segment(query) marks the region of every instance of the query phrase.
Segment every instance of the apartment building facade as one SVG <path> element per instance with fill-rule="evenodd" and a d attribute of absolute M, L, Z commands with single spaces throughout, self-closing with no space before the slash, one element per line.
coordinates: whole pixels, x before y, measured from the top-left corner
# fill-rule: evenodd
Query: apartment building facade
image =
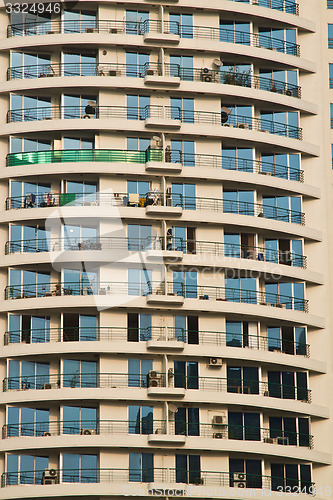
<path fill-rule="evenodd" d="M 0 364 L 3 383 L 1 399 L 2 450 L 0 498 L 60 498 L 111 499 L 135 496 L 218 498 L 306 495 L 328 498 L 331 494 L 331 371 L 329 258 L 331 195 L 331 133 L 329 125 L 329 46 L 326 27 L 333 15 L 325 0 L 214 0 L 207 5 L 199 0 L 125 0 L 46 4 L 35 11 L 7 4 L 1 10 L 1 191 L 4 201 L 1 207 L 1 320 L 3 339 Z"/>

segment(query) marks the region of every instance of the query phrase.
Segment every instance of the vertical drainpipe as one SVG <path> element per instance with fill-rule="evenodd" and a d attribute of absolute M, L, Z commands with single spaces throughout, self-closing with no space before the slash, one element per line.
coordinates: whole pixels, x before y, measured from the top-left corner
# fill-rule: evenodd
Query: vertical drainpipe
<path fill-rule="evenodd" d="M 166 206 L 166 179 L 164 175 L 162 178 L 162 183 L 163 199 L 163 205 Z"/>
<path fill-rule="evenodd" d="M 162 222 L 162 249 L 166 250 L 167 244 L 167 231 L 166 222 L 164 219 Z"/>
<path fill-rule="evenodd" d="M 169 416 L 168 403 L 169 402 L 165 401 L 164 406 L 165 417 L 166 423 L 166 434 L 169 434 Z"/>
<path fill-rule="evenodd" d="M 163 157 L 163 162 L 165 162 L 165 134 L 163 132 L 160 134 L 161 138 L 162 145 Z"/>
<path fill-rule="evenodd" d="M 163 203 L 165 207 L 166 205 L 166 179 L 164 175 L 162 179 L 163 187 Z M 164 277 L 164 286 L 165 294 L 167 294 L 167 273 L 165 263 L 163 267 Z M 163 221 L 164 239 L 164 247 L 166 250 L 166 223 L 167 222 Z"/>
<path fill-rule="evenodd" d="M 159 14 L 161 26 L 161 31 L 163 34 L 164 30 L 164 8 L 162 4 L 159 9 Z M 163 77 L 164 73 L 164 48 L 162 47 L 161 46 L 159 55 L 161 67 L 161 74 Z"/>

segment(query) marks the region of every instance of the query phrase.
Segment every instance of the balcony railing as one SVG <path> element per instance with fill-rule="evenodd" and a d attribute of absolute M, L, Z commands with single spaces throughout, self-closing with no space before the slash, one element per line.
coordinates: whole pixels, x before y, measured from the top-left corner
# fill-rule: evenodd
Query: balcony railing
<path fill-rule="evenodd" d="M 152 205 L 168 207 L 179 207 L 185 210 L 205 210 L 224 213 L 251 216 L 304 225 L 305 223 L 305 214 L 302 212 L 263 204 L 222 199 L 184 196 L 176 193 L 169 193 L 165 196 L 158 192 L 153 191 L 143 195 L 134 195 L 127 193 L 93 193 L 89 194 L 79 193 L 46 193 L 36 194 L 32 193 L 19 197 L 10 197 L 6 199 L 6 210 L 17 209 L 40 208 L 48 208 L 62 206 L 74 206 L 78 207 L 89 206 L 110 207 L 114 206 L 119 207 L 131 207 L 142 208 Z"/>
<path fill-rule="evenodd" d="M 247 116 L 237 115 L 228 115 L 223 112 L 217 113 L 213 112 L 184 110 L 176 106 L 168 106 L 148 105 L 143 107 L 109 106 L 52 106 L 46 107 L 11 110 L 7 111 L 7 123 L 59 119 L 123 119 L 144 121 L 148 119 L 163 119 L 172 121 L 176 120 L 182 123 L 192 124 L 196 123 L 208 125 L 221 126 L 225 126 L 271 133 L 277 135 L 302 140 L 302 128 L 263 118 L 255 118 Z"/>
<path fill-rule="evenodd" d="M 6 167 L 25 165 L 56 163 L 79 162 L 114 162 L 137 163 L 143 164 L 152 161 L 163 162 L 163 150 L 159 149 L 148 148 L 146 151 L 116 150 L 117 149 L 108 150 L 102 149 L 86 150 L 82 149 L 74 150 L 56 150 L 32 152 L 13 153 L 7 154 Z M 283 176 L 282 173 L 287 172 L 286 167 L 278 166 L 274 164 L 268 164 L 274 170 L 276 166 L 278 172 Z M 299 171 L 301 176 L 304 171 Z"/>
<path fill-rule="evenodd" d="M 146 282 L 142 283 L 106 282 L 101 282 L 95 283 L 87 281 L 80 282 L 61 282 L 43 283 L 24 285 L 16 285 L 6 286 L 5 291 L 5 299 L 45 298 L 46 297 L 58 296 L 117 295 L 121 294 L 129 296 L 166 295 L 172 295 L 187 298 L 192 298 L 202 300 L 206 300 L 227 301 L 270 306 L 308 312 L 308 300 L 267 292 L 252 290 L 245 290 L 223 287 L 188 285 L 181 282 Z"/>
<path fill-rule="evenodd" d="M 250 33 L 231 29 L 216 28 L 207 26 L 193 26 L 180 23 L 176 21 L 166 21 L 162 22 L 158 20 L 149 20 L 133 22 L 131 21 L 112 21 L 114 20 L 87 21 L 83 20 L 71 21 L 33 22 L 22 24 L 9 25 L 7 29 L 7 36 L 29 36 L 49 34 L 73 33 L 99 33 L 137 35 L 143 35 L 151 32 L 166 33 L 172 33 L 180 37 L 189 38 L 207 39 L 269 49 L 291 55 L 300 56 L 300 46 L 294 43 L 271 37 L 266 35 Z"/>
<path fill-rule="evenodd" d="M 190 240 L 174 237 L 168 238 L 154 236 L 145 238 L 108 237 L 82 238 L 56 238 L 25 240 L 7 241 L 5 245 L 5 255 L 16 253 L 31 253 L 69 251 L 110 251 L 122 249 L 125 252 L 139 252 L 153 250 L 180 251 L 185 254 L 198 255 L 207 253 L 219 257 L 241 258 L 282 264 L 290 266 L 306 268 L 307 264 L 307 259 L 305 256 L 288 251 L 287 252 L 269 249 L 262 247 L 255 247 L 243 245 L 204 241 Z"/>
<path fill-rule="evenodd" d="M 301 97 L 301 88 L 296 85 L 283 82 L 269 78 L 252 74 L 248 72 L 229 71 L 224 69 L 212 70 L 205 68 L 185 68 L 177 64 L 164 64 L 148 62 L 142 65 L 132 64 L 104 63 L 55 63 L 16 67 L 10 67 L 7 71 L 7 80 L 53 77 L 92 76 L 132 77 L 143 78 L 150 75 L 178 77 L 182 80 L 189 81 L 196 81 L 220 83 L 265 90 L 299 98 Z"/>
<path fill-rule="evenodd" d="M 241 3 L 247 3 L 247 4 L 251 3 L 252 5 L 261 6 L 269 8 L 283 12 L 292 14 L 299 15 L 299 4 L 292 0 L 232 0 Z M 333 1 L 329 0 L 327 1 Z"/>
<path fill-rule="evenodd" d="M 299 387 L 282 384 L 265 382 L 257 380 L 237 379 L 217 377 L 209 377 L 187 376 L 170 371 L 166 374 L 153 371 L 154 376 L 138 374 L 116 373 L 84 373 L 40 375 L 9 377 L 3 378 L 3 392 L 29 390 L 45 390 L 69 388 L 140 388 L 158 387 L 181 388 L 188 390 L 195 390 L 252 395 L 257 395 L 282 399 L 294 400 L 311 403 L 311 391 L 305 387 Z"/>
<path fill-rule="evenodd" d="M 310 348 L 309 344 L 282 339 L 270 338 L 266 336 L 249 335 L 245 338 L 240 334 L 234 334 L 218 331 L 190 331 L 180 328 L 155 326 L 144 328 L 108 327 L 76 327 L 35 329 L 6 331 L 4 335 L 4 345 L 20 343 L 27 344 L 56 342 L 91 341 L 125 342 L 146 342 L 151 340 L 161 342 L 183 342 L 192 345 L 204 345 L 234 347 L 279 352 L 286 354 L 310 357 Z"/>
<path fill-rule="evenodd" d="M 181 485 L 184 489 L 186 484 L 239 488 L 239 481 L 234 480 L 234 473 L 214 471 L 199 471 L 180 469 L 155 468 L 151 469 L 51 469 L 54 479 L 50 482 L 45 482 L 45 470 L 40 470 L 12 472 L 3 472 L 1 478 L 1 487 L 14 485 L 39 484 L 48 484 L 47 491 L 51 484 L 82 483 L 129 483 L 135 492 L 135 484 L 142 483 L 168 484 L 172 483 L 177 484 L 177 497 Z M 279 491 L 289 491 L 293 487 L 293 494 L 304 494 L 315 495 L 315 482 L 293 479 L 290 487 L 290 479 L 264 475 L 246 474 L 246 478 L 243 482 L 246 488 L 252 488 Z M 160 496 L 160 489 L 156 490 L 150 485 L 147 489 L 147 496 Z M 141 496 L 142 485 L 138 491 Z M 186 497 L 186 490 L 182 493 Z"/>
<path fill-rule="evenodd" d="M 73 435 L 106 434 L 117 435 L 121 434 L 136 435 L 162 434 L 166 436 L 183 435 L 190 437 L 201 437 L 205 438 L 256 441 L 273 444 L 313 448 L 313 435 L 291 432 L 280 432 L 275 429 L 224 424 L 190 423 L 183 421 L 172 421 L 150 419 L 146 421 L 106 420 L 68 421 L 53 421 L 7 424 L 2 427 L 2 438 L 19 437 L 42 437 L 64 435 Z"/>
<path fill-rule="evenodd" d="M 95 150 L 56 150 L 32 152 L 11 153 L 6 156 L 6 167 L 26 165 L 57 163 L 76 162 L 111 162 L 138 163 L 143 164 L 151 161 L 158 162 L 180 163 L 185 166 L 189 166 L 221 168 L 227 170 L 234 170 L 244 172 L 262 174 L 302 182 L 304 182 L 304 171 L 299 169 L 259 160 L 245 159 L 214 155 L 184 153 L 178 150 L 167 150 L 149 148 L 145 151 L 115 150 L 93 149 Z"/>

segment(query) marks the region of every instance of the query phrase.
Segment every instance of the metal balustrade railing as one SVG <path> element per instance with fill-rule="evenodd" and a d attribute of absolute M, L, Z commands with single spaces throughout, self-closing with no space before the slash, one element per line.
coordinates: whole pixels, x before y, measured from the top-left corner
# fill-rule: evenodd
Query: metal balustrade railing
<path fill-rule="evenodd" d="M 169 193 L 165 196 L 159 192 L 155 191 L 151 191 L 143 195 L 126 193 L 92 193 L 88 194 L 80 193 L 40 193 L 38 194 L 30 193 L 24 196 L 16 197 L 8 197 L 6 200 L 6 210 L 17 209 L 44 208 L 49 208 L 63 206 L 71 206 L 82 207 L 86 206 L 113 207 L 138 207 L 143 208 L 152 205 L 169 207 L 178 207 L 185 210 L 205 210 L 224 213 L 258 217 L 296 224 L 305 225 L 305 214 L 301 212 L 264 204 L 224 199 L 184 196 L 177 193 Z"/>
<path fill-rule="evenodd" d="M 60 296 L 117 295 L 121 294 L 129 296 L 170 295 L 193 299 L 237 302 L 275 307 L 308 312 L 308 300 L 284 295 L 261 291 L 237 289 L 225 287 L 204 286 L 194 285 L 188 285 L 181 282 L 166 282 L 156 281 L 139 283 L 123 282 L 90 282 L 87 280 L 80 282 L 52 282 L 24 285 L 10 285 L 5 287 L 5 299 L 45 298 L 46 297 Z"/>
<path fill-rule="evenodd" d="M 107 434 L 116 435 L 120 434 L 135 435 L 161 434 L 167 436 L 183 435 L 189 437 L 198 437 L 216 439 L 226 439 L 264 442 L 270 444 L 305 447 L 313 449 L 313 435 L 294 432 L 286 432 L 275 429 L 227 424 L 190 423 L 178 420 L 156 420 L 151 418 L 145 421 L 109 420 L 54 421 L 7 424 L 2 426 L 2 438 L 19 437 L 43 437 L 63 435 L 100 435 Z"/>
<path fill-rule="evenodd" d="M 29 390 L 46 390 L 70 388 L 161 388 L 167 387 L 176 389 L 210 391 L 215 392 L 225 392 L 246 395 L 257 395 L 282 399 L 296 400 L 302 402 L 311 403 L 311 391 L 305 387 L 299 387 L 253 380 L 216 377 L 209 377 L 187 376 L 170 371 L 166 374 L 154 371 L 144 374 L 112 373 L 84 373 L 78 372 L 71 374 L 55 374 L 9 377 L 3 378 L 3 392 Z"/>
<path fill-rule="evenodd" d="M 128 469 L 85 468 L 79 469 L 53 469 L 35 470 L 31 471 L 21 470 L 18 472 L 6 472 L 1 475 L 1 486 L 4 487 L 14 485 L 25 485 L 29 484 L 40 485 L 48 485 L 48 491 L 51 484 L 82 483 L 102 483 L 106 482 L 113 483 L 128 483 L 132 484 L 133 481 L 141 483 L 154 481 L 159 482 L 165 482 L 167 475 L 167 469 L 162 468 Z"/>
<path fill-rule="evenodd" d="M 178 64 L 164 64 L 149 62 L 141 65 L 135 64 L 101 63 L 55 63 L 10 67 L 7 71 L 7 80 L 24 79 L 30 79 L 52 77 L 91 76 L 133 77 L 142 78 L 155 75 L 160 76 L 168 76 L 176 77 L 186 81 L 196 81 L 220 83 L 265 90 L 299 98 L 301 97 L 301 88 L 296 85 L 283 82 L 258 75 L 254 75 L 249 72 L 241 72 L 222 69 L 217 70 L 213 70 L 206 68 L 185 68 Z"/>
<path fill-rule="evenodd" d="M 1 486 L 21 485 L 32 484 L 38 485 L 47 484 L 49 489 L 51 484 L 82 483 L 130 483 L 135 491 L 135 484 L 142 483 L 151 483 L 147 487 L 147 496 L 161 496 L 161 489 L 155 490 L 153 484 L 177 484 L 177 497 L 181 488 L 185 491 L 181 495 L 186 495 L 185 484 L 226 487 L 264 489 L 268 491 L 289 491 L 292 486 L 293 495 L 302 494 L 316 495 L 315 482 L 293 479 L 262 475 L 246 474 L 244 481 L 235 481 L 235 473 L 229 472 L 176 469 L 159 468 L 125 469 L 107 469 L 103 468 L 89 469 L 52 469 L 52 475 L 46 474 L 46 469 L 29 471 L 22 470 L 15 472 L 3 472 L 1 478 Z M 141 486 L 140 495 L 142 490 Z"/>
<path fill-rule="evenodd" d="M 190 124 L 201 124 L 232 127 L 270 133 L 299 140 L 302 140 L 302 128 L 295 126 L 263 118 L 255 118 L 251 116 L 235 115 L 228 115 L 222 111 L 219 113 L 213 112 L 184 110 L 176 106 L 169 106 L 147 105 L 143 107 L 113 106 L 52 106 L 11 110 L 7 111 L 7 123 L 61 119 L 120 119 L 144 121 L 148 119 L 162 119 L 174 121 Z"/>
<path fill-rule="evenodd" d="M 45 239 L 41 238 L 7 241 L 5 245 L 5 254 L 22 253 L 56 252 L 71 251 L 112 251 L 121 249 L 125 252 L 143 252 L 153 250 L 180 251 L 186 254 L 197 255 L 206 253 L 221 257 L 240 258 L 276 263 L 290 266 L 307 268 L 307 259 L 305 256 L 288 251 L 281 251 L 269 249 L 264 247 L 233 244 L 218 242 L 191 240 L 175 237 L 161 237 L 156 235 L 151 237 L 143 238 L 109 237 L 74 238 L 70 237 L 58 238 L 49 238 Z"/>
<path fill-rule="evenodd" d="M 292 0 L 231 0 L 233 1 L 243 3 L 251 4 L 257 6 L 261 6 L 275 10 L 299 16 L 299 4 Z"/>
<path fill-rule="evenodd" d="M 82 149 L 76 150 L 57 150 L 30 152 L 14 153 L 9 153 L 7 156 L 6 167 L 25 165 L 55 163 L 80 162 L 113 162 L 146 163 L 150 161 L 158 161 L 160 162 L 164 160 L 163 150 L 159 149 L 148 148 L 146 151 L 116 150 L 117 149 L 108 150 L 102 149 L 86 150 Z M 271 170 L 277 168 L 280 173 L 287 172 L 286 167 L 275 166 L 275 164 L 271 164 Z M 299 171 L 302 177 L 304 171 Z"/>
<path fill-rule="evenodd" d="M 9 153 L 6 158 L 6 167 L 14 166 L 55 163 L 78 162 L 121 162 L 138 163 L 143 164 L 151 161 L 160 162 L 164 161 L 168 163 L 180 163 L 185 166 L 189 166 L 221 168 L 227 170 L 234 170 L 244 172 L 262 174 L 302 182 L 304 182 L 304 171 L 299 169 L 284 165 L 258 160 L 236 158 L 225 156 L 185 153 L 179 150 L 159 149 L 148 148 L 144 151 L 116 150 L 93 149 L 95 150 L 57 150 L 30 152 Z"/>
<path fill-rule="evenodd" d="M 296 342 L 286 339 L 278 339 L 260 335 L 248 335 L 243 339 L 243 335 L 218 331 L 189 331 L 181 328 L 152 326 L 145 328 L 107 327 L 80 327 L 29 329 L 6 331 L 4 335 L 4 346 L 20 343 L 27 344 L 58 342 L 88 341 L 129 342 L 146 342 L 150 341 L 165 342 L 183 342 L 192 345 L 203 345 L 244 348 L 248 348 L 301 356 L 310 357 L 310 345 L 303 342 Z"/>
<path fill-rule="evenodd" d="M 177 35 L 181 38 L 201 38 L 230 43 L 246 45 L 274 50 L 299 57 L 300 55 L 300 45 L 258 33 L 248 33 L 241 31 L 231 29 L 217 28 L 206 26 L 193 26 L 180 23 L 176 21 L 167 21 L 151 20 L 147 20 L 134 22 L 132 21 L 96 20 L 92 21 L 78 20 L 73 21 L 65 20 L 61 21 L 37 22 L 29 22 L 22 24 L 9 25 L 7 29 L 7 37 L 20 36 L 29 36 L 50 34 L 87 33 L 104 33 L 113 34 L 144 35 L 151 32 L 164 33 L 171 33 Z"/>
<path fill-rule="evenodd" d="M 144 238 L 108 237 L 74 238 L 70 237 L 58 238 L 42 238 L 7 241 L 5 245 L 5 254 L 22 253 L 57 252 L 62 251 L 103 251 L 122 250 L 130 252 L 138 252 L 154 250 L 179 251 L 184 253 L 193 255 L 209 253 L 221 257 L 242 258 L 282 264 L 290 266 L 306 268 L 307 264 L 307 259 L 305 256 L 288 251 L 287 252 L 252 246 L 215 242 L 191 240 L 175 237 L 161 237 L 156 235 L 151 237 Z"/>

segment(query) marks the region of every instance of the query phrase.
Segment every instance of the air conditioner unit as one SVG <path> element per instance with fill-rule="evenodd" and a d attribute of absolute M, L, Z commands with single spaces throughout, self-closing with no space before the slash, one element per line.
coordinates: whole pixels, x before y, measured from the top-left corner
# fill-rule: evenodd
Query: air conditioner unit
<path fill-rule="evenodd" d="M 261 171 L 259 171 L 259 174 L 270 176 L 272 175 L 271 172 Z"/>
<path fill-rule="evenodd" d="M 116 77 L 121 76 L 121 71 L 119 70 L 109 70 L 108 74 L 110 75 L 108 76 L 112 76 Z"/>
<path fill-rule="evenodd" d="M 52 469 L 45 469 L 43 475 L 46 476 L 55 477 L 57 475 L 57 471 L 58 470 L 50 468 Z"/>
<path fill-rule="evenodd" d="M 44 389 L 55 389 L 59 388 L 59 387 L 58 383 L 44 383 Z"/>
<path fill-rule="evenodd" d="M 275 438 L 267 437 L 265 437 L 264 440 L 265 444 L 266 443 L 274 444 Z"/>
<path fill-rule="evenodd" d="M 44 476 L 42 479 L 42 484 L 45 485 L 49 485 L 58 484 L 58 477 L 56 476 L 51 477 L 49 476 Z"/>
<path fill-rule="evenodd" d="M 123 28 L 117 27 L 119 28 L 113 27 L 115 28 L 111 28 L 109 29 L 109 33 L 110 33 L 114 34 L 123 32 Z"/>
<path fill-rule="evenodd" d="M 96 430 L 94 429 L 82 429 L 81 431 L 81 435 L 94 435 L 96 434 Z"/>
<path fill-rule="evenodd" d="M 233 476 L 233 486 L 239 488 L 246 488 L 246 474 L 244 473 L 234 473 Z"/>
<path fill-rule="evenodd" d="M 223 434 L 220 432 L 216 433 L 214 433 L 213 436 L 213 438 L 217 439 L 221 439 L 223 438 Z"/>
<path fill-rule="evenodd" d="M 246 479 L 246 474 L 244 473 L 233 473 L 233 480 L 236 481 L 245 481 Z"/>
<path fill-rule="evenodd" d="M 151 76 L 155 74 L 157 72 L 153 69 L 147 69 L 146 72 L 146 76 Z"/>
<path fill-rule="evenodd" d="M 244 129 L 249 129 L 249 123 L 238 123 L 237 126 L 237 128 Z"/>
<path fill-rule="evenodd" d="M 275 303 L 274 306 L 278 308 L 282 308 L 286 309 L 286 304 L 280 303 Z"/>
<path fill-rule="evenodd" d="M 203 68 L 201 71 L 201 80 L 205 82 L 212 82 L 213 78 L 213 71 L 208 68 Z"/>
<path fill-rule="evenodd" d="M 149 387 L 158 387 L 159 385 L 159 380 L 154 378 L 149 378 Z"/>
<path fill-rule="evenodd" d="M 212 425 L 215 426 L 220 426 L 227 425 L 226 416 L 227 415 L 222 415 L 216 414 L 218 415 L 213 415 L 212 421 Z"/>
<path fill-rule="evenodd" d="M 151 387 L 157 387 L 160 385 L 161 375 L 155 371 L 151 370 L 148 374 L 148 386 Z"/>
<path fill-rule="evenodd" d="M 209 358 L 209 366 L 220 367 L 222 367 L 223 363 L 223 362 L 222 358 L 218 358 L 212 357 L 214 358 Z"/>
<path fill-rule="evenodd" d="M 289 438 L 287 437 L 280 436 L 276 438 L 276 443 L 280 445 L 289 445 Z"/>
<path fill-rule="evenodd" d="M 86 33 L 98 33 L 98 29 L 96 28 L 86 28 Z"/>
<path fill-rule="evenodd" d="M 52 484 L 57 484 L 58 482 L 58 478 L 57 471 L 54 469 L 45 469 L 44 474 L 43 472 L 42 483 L 43 485 Z"/>

